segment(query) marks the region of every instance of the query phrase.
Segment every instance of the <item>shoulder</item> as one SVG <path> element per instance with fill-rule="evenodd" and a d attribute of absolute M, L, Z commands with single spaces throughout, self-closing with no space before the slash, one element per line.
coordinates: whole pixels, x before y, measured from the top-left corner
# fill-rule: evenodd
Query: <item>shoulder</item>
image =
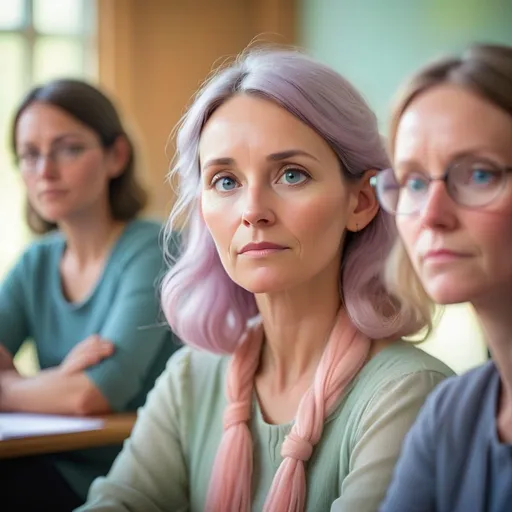
<path fill-rule="evenodd" d="M 63 235 L 59 231 L 55 231 L 43 236 L 30 244 L 23 252 L 16 263 L 15 267 L 25 272 L 36 272 L 42 270 L 46 271 L 49 265 L 54 265 L 60 257 L 65 244 Z"/>
<path fill-rule="evenodd" d="M 114 249 L 114 256 L 121 261 L 128 261 L 142 254 L 148 258 L 157 257 L 162 260 L 165 254 L 175 255 L 177 253 L 180 240 L 180 235 L 176 232 L 165 233 L 163 224 L 157 221 L 145 219 L 135 219 L 127 224 Z"/>
<path fill-rule="evenodd" d="M 426 377 L 436 383 L 454 375 L 453 371 L 441 361 L 406 341 L 398 341 L 376 354 L 363 368 L 354 382 L 354 386 L 372 395 L 376 392 L 381 392 L 392 387 L 405 379 L 412 380 L 422 380 Z"/>
<path fill-rule="evenodd" d="M 373 370 L 379 368 L 387 370 L 385 371 L 393 370 L 399 373 L 407 373 L 424 370 L 430 370 L 439 372 L 449 376 L 455 374 L 448 366 L 438 359 L 419 348 L 414 344 L 403 340 L 399 340 L 382 350 L 374 356 L 368 364 L 370 366 L 374 366 Z"/>
<path fill-rule="evenodd" d="M 168 386 L 172 387 L 172 392 L 175 398 L 180 397 L 180 401 L 186 401 L 187 409 L 196 406 L 206 406 L 212 397 L 217 399 L 219 395 L 223 395 L 223 391 L 226 370 L 230 357 L 214 354 L 187 346 L 183 346 L 174 353 L 169 360 L 165 370 L 160 379 L 166 381 Z"/>
<path fill-rule="evenodd" d="M 187 379 L 189 384 L 193 384 L 196 388 L 201 389 L 203 393 L 207 393 L 215 382 L 223 381 L 227 368 L 230 359 L 230 355 L 220 355 L 209 352 L 196 349 L 188 346 L 184 346 L 175 354 L 171 358 L 168 364 L 170 371 L 175 371 L 180 367 L 181 379 Z"/>
<path fill-rule="evenodd" d="M 443 381 L 453 375 L 453 371 L 440 361 L 405 341 L 399 341 L 379 352 L 365 365 L 354 380 L 347 396 L 345 406 L 356 432 L 360 432 L 372 424 L 391 414 L 405 418 L 411 424 L 431 392 Z"/>
<path fill-rule="evenodd" d="M 160 271 L 163 265 L 163 256 L 161 240 L 162 234 L 162 225 L 157 222 L 149 220 L 136 219 L 127 224 L 111 254 L 111 261 L 116 269 L 129 267 L 134 268 L 148 267 L 148 269 L 157 267 L 156 272 Z"/>
<path fill-rule="evenodd" d="M 450 418 L 463 417 L 475 417 L 480 414 L 482 401 L 490 391 L 495 378 L 497 378 L 497 370 L 493 361 L 489 361 L 483 365 L 468 371 L 460 376 L 454 376 L 446 380 L 439 385 L 429 398 L 429 408 L 439 419 L 439 421 L 449 422 Z"/>
<path fill-rule="evenodd" d="M 28 246 L 24 252 L 24 255 L 33 255 L 58 252 L 58 251 L 62 251 L 65 241 L 63 234 L 59 231 L 53 231 L 45 235 L 44 235 L 33 242 Z"/>
<path fill-rule="evenodd" d="M 156 221 L 144 219 L 135 219 L 127 224 L 119 240 L 118 245 L 126 249 L 134 251 L 156 247 L 159 251 L 161 247 L 160 241 L 163 227 L 162 224 Z"/>

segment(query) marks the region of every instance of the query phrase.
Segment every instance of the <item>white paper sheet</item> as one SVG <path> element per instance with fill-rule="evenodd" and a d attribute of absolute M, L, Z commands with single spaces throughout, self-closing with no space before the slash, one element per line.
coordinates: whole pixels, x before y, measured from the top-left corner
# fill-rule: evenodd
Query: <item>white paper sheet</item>
<path fill-rule="evenodd" d="M 0 413 L 0 440 L 36 436 L 60 434 L 94 430 L 102 428 L 104 421 L 100 419 L 62 416 L 20 413 Z"/>

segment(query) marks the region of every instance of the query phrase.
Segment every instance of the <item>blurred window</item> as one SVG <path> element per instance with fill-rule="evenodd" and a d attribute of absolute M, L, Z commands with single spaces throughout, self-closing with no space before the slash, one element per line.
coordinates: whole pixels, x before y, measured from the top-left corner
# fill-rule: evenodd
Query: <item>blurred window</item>
<path fill-rule="evenodd" d="M 31 238 L 24 221 L 24 193 L 18 172 L 14 165 L 10 142 L 10 126 L 14 112 L 20 100 L 32 86 L 58 77 L 73 77 L 95 79 L 96 73 L 95 0 L 0 0 L 0 189 L 0 280 L 11 266 Z"/>

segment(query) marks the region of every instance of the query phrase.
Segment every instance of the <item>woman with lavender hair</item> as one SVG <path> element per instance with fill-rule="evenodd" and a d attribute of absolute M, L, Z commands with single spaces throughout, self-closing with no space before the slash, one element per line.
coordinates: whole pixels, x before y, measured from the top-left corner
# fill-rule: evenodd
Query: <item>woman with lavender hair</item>
<path fill-rule="evenodd" d="M 168 226 L 187 213 L 180 255 L 163 285 L 163 304 L 170 326 L 188 345 L 173 356 L 140 415 L 131 437 L 109 475 L 94 482 L 83 510 L 156 512 L 161 511 L 374 511 L 384 497 L 403 439 L 429 392 L 451 372 L 445 365 L 400 339 L 430 325 L 430 310 L 414 309 L 387 293 L 381 274 L 396 233 L 388 215 L 380 210 L 370 180 L 376 171 L 390 166 L 378 133 L 375 116 L 352 86 L 334 71 L 295 51 L 262 50 L 249 52 L 211 78 L 199 93 L 178 130 L 176 170 L 180 180 L 179 197 Z"/>

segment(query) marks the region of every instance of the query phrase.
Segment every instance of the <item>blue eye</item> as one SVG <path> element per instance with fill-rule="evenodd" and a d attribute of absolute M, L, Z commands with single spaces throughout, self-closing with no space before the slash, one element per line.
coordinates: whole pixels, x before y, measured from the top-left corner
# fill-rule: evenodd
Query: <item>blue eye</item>
<path fill-rule="evenodd" d="M 495 172 L 483 169 L 473 169 L 471 177 L 471 181 L 476 185 L 487 185 L 491 183 L 496 177 Z"/>
<path fill-rule="evenodd" d="M 237 185 L 236 181 L 233 178 L 225 176 L 220 178 L 215 181 L 214 186 L 218 191 L 230 191 L 235 189 Z"/>
<path fill-rule="evenodd" d="M 425 192 L 428 188 L 428 183 L 425 179 L 416 177 L 417 178 L 412 178 L 408 179 L 406 183 L 406 187 L 410 192 L 417 193 Z"/>
<path fill-rule="evenodd" d="M 290 185 L 297 185 L 302 183 L 308 179 L 309 177 L 305 172 L 297 169 L 287 169 L 281 177 L 278 182 Z"/>

